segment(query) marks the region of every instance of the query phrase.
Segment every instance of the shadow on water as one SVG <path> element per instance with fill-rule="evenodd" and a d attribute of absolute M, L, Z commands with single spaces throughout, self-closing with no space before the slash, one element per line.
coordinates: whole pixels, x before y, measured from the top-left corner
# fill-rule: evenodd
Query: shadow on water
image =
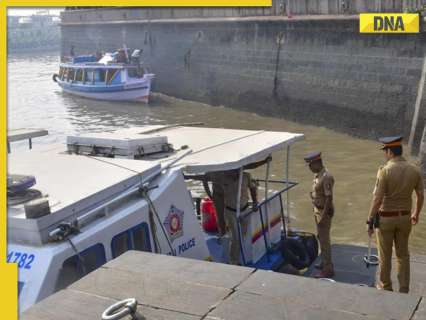
<path fill-rule="evenodd" d="M 208 126 L 244 129 L 300 132 L 305 134 L 306 140 L 297 144 L 292 148 L 290 172 L 291 178 L 301 183 L 291 194 L 290 203 L 292 210 L 292 226 L 309 231 L 314 231 L 312 211 L 308 195 L 313 178 L 303 160 L 303 154 L 313 150 L 319 150 L 323 152 L 326 165 L 334 175 L 336 180 L 335 193 L 336 214 L 334 219 L 332 234 L 334 241 L 340 243 L 367 244 L 365 221 L 371 198 L 377 168 L 384 160 L 374 141 L 358 139 L 320 127 L 308 126 L 278 118 L 260 116 L 256 114 L 222 107 L 214 107 L 204 104 L 176 99 L 156 94 L 149 105 L 134 103 L 118 103 L 90 100 L 63 93 L 52 80 L 52 74 L 57 71 L 59 60 L 57 51 L 48 55 L 15 55 L 9 57 L 9 72 L 8 119 L 9 127 L 40 127 L 48 129 L 50 133 L 48 137 L 37 139 L 36 143 L 45 144 L 63 142 L 67 134 L 107 131 L 148 124 L 203 122 Z M 422 215 L 419 226 L 414 227 L 411 242 L 412 249 L 419 253 L 426 253 L 426 216 Z M 274 154 L 271 172 L 273 178 L 282 178 L 284 174 L 284 154 Z M 264 175 L 263 170 L 257 170 L 254 174 L 260 177 Z"/>

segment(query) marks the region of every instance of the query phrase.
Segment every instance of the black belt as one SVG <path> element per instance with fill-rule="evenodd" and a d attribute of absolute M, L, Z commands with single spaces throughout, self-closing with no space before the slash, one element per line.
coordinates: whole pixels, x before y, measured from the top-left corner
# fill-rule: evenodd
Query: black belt
<path fill-rule="evenodd" d="M 239 210 L 241 211 L 239 212 L 246 210 L 249 206 L 249 204 L 247 204 Z M 231 211 L 236 212 L 237 212 L 237 210 L 233 208 L 226 206 L 225 208 Z"/>

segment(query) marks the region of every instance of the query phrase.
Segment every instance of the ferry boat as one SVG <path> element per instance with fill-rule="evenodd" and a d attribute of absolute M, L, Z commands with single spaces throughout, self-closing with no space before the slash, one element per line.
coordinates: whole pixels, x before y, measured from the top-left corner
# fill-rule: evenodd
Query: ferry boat
<path fill-rule="evenodd" d="M 154 74 L 148 72 L 141 64 L 140 60 L 141 50 L 134 50 L 130 56 L 128 49 L 121 49 L 113 54 L 107 53 L 98 61 L 94 55 L 73 57 L 71 62 L 60 64 L 59 74 L 53 74 L 53 79 L 65 92 L 87 98 L 112 101 L 133 101 L 148 102 L 151 88 L 151 84 Z"/>
<path fill-rule="evenodd" d="M 242 265 L 277 271 L 289 263 L 299 269 L 308 267 L 317 257 L 318 249 L 315 236 L 292 232 L 288 227 L 289 213 L 288 191 L 298 184 L 289 180 L 289 153 L 292 144 L 303 139 L 303 134 L 280 132 L 236 130 L 175 125 L 131 128 L 108 133 L 97 133 L 67 137 L 67 146 L 61 145 L 35 148 L 30 151 L 9 154 L 8 193 L 8 262 L 17 263 L 19 268 L 19 300 L 20 312 L 57 291 L 62 289 L 129 250 L 135 250 L 226 263 L 229 242 L 226 238 L 205 230 L 199 218 L 206 213 L 200 211 L 204 200 L 197 184 L 191 179 L 195 176 L 218 171 L 238 170 L 240 177 L 250 164 L 266 160 L 264 175 L 256 180 L 263 186 L 263 199 L 259 203 L 258 210 L 237 211 L 238 220 L 248 219 L 248 230 L 244 238 L 239 227 Z M 269 173 L 272 152 L 286 152 L 286 163 L 282 180 L 270 180 Z M 271 192 L 271 183 L 280 187 Z"/>

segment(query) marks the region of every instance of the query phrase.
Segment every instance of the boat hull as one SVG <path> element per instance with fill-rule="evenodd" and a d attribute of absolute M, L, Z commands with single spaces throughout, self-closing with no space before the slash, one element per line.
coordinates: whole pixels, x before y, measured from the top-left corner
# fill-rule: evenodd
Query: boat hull
<path fill-rule="evenodd" d="M 133 82 L 129 84 L 123 84 L 111 86 L 84 85 L 71 83 L 59 80 L 56 81 L 63 91 L 67 93 L 91 99 L 111 101 L 135 101 L 147 103 L 149 102 L 149 98 L 151 86 L 151 81 L 154 75 L 149 74 L 144 76 L 141 81 Z"/>

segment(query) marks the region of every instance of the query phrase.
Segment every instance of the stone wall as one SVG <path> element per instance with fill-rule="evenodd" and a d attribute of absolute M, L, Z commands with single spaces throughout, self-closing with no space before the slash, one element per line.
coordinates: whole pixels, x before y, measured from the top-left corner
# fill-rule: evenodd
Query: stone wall
<path fill-rule="evenodd" d="M 426 5 L 426 0 L 272 0 L 272 7 L 232 8 L 150 8 L 133 7 L 131 8 L 119 7 L 114 7 L 98 9 L 87 9 L 67 10 L 62 16 L 62 21 L 66 23 L 73 23 L 99 21 L 131 21 L 143 19 L 170 19 L 193 18 L 224 17 L 272 16 L 303 15 L 327 15 L 356 14 L 364 12 L 412 12 L 421 9 L 423 5 Z"/>
<path fill-rule="evenodd" d="M 76 54 L 94 53 L 98 48 L 105 51 L 115 50 L 125 42 L 129 48 L 143 48 L 145 64 L 156 74 L 154 90 L 182 98 L 200 101 L 215 105 L 224 105 L 336 129 L 358 136 L 371 137 L 389 134 L 404 133 L 408 138 L 426 45 L 426 33 L 410 35 L 372 35 L 359 33 L 358 19 L 351 17 L 320 17 L 316 18 L 288 18 L 219 19 L 207 21 L 202 19 L 130 23 L 62 24 L 62 49 L 65 56 L 73 44 Z M 422 111 L 418 127 L 418 142 L 424 124 Z M 421 111 L 426 104 L 425 97 Z"/>

